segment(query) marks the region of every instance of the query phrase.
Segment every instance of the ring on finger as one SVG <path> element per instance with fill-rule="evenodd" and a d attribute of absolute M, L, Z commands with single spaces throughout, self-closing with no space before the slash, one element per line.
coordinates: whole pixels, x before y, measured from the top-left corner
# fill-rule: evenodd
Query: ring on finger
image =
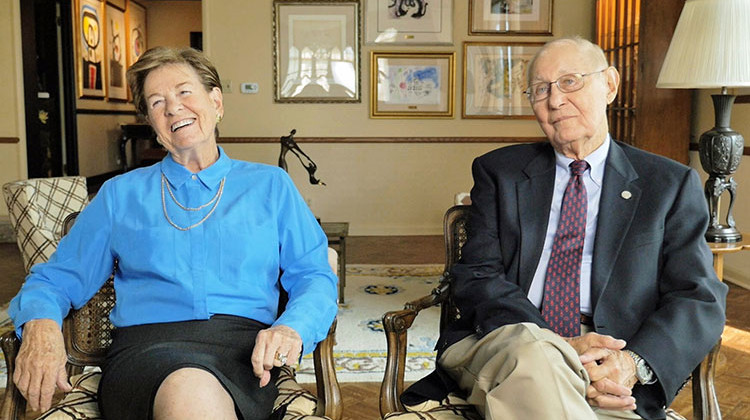
<path fill-rule="evenodd" d="M 275 356 L 275 360 L 279 362 L 280 362 L 281 365 L 286 365 L 287 361 L 287 355 L 285 354 L 281 354 L 278 352 L 276 352 Z"/>

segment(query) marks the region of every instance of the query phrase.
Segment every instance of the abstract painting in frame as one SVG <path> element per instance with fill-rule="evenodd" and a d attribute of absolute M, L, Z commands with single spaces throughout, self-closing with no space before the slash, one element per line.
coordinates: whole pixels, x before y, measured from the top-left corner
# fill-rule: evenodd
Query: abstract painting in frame
<path fill-rule="evenodd" d="M 127 64 L 129 66 L 136 62 L 141 55 L 146 51 L 147 47 L 146 14 L 146 9 L 141 5 L 131 0 L 128 3 L 126 12 L 127 28 L 127 55 L 128 59 Z"/>
<path fill-rule="evenodd" d="M 468 119 L 533 119 L 534 117 L 530 102 L 524 92 L 527 87 L 527 72 L 529 63 L 534 54 L 540 50 L 542 43 L 514 43 L 466 42 L 464 46 L 464 56 L 462 117 Z"/>
<path fill-rule="evenodd" d="M 125 78 L 126 69 L 125 44 L 126 40 L 125 27 L 125 15 L 124 11 L 110 4 L 106 4 L 106 28 L 105 35 L 106 39 L 107 65 L 107 99 L 125 101 L 128 99 L 128 91 Z"/>
<path fill-rule="evenodd" d="M 76 56 L 78 95 L 83 98 L 103 98 L 105 94 L 106 75 L 104 71 L 105 49 L 103 31 L 104 3 L 98 0 L 77 0 L 75 10 Z"/>
<path fill-rule="evenodd" d="M 367 44 L 453 44 L 453 0 L 367 0 L 366 4 L 365 25 L 365 39 Z"/>
<path fill-rule="evenodd" d="M 380 52 L 372 51 L 371 56 L 371 99 L 370 114 L 371 118 L 452 118 L 454 113 L 453 98 L 454 93 L 455 53 L 451 52 Z"/>
<path fill-rule="evenodd" d="M 525 34 L 534 35 L 552 35 L 552 20 L 553 0 L 469 0 L 469 35 Z"/>
<path fill-rule="evenodd" d="M 360 2 L 356 0 L 338 0 L 304 1 L 274 0 L 274 31 L 273 36 L 274 56 L 274 101 L 281 103 L 342 103 L 361 102 L 360 50 L 361 34 Z"/>

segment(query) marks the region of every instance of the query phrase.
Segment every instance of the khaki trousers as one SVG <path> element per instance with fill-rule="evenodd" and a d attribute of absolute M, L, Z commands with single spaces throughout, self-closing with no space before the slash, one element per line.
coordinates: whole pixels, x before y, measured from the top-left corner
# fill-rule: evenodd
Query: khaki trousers
<path fill-rule="evenodd" d="M 585 397 L 590 380 L 587 373 L 580 361 L 577 353 L 564 339 L 550 331 L 529 323 L 502 326 L 479 340 L 474 336 L 470 336 L 449 347 L 440 358 L 439 363 L 467 394 L 467 401 L 476 407 L 480 414 L 489 420 L 526 419 L 592 420 L 601 419 L 641 419 L 634 411 L 600 410 L 589 405 Z"/>

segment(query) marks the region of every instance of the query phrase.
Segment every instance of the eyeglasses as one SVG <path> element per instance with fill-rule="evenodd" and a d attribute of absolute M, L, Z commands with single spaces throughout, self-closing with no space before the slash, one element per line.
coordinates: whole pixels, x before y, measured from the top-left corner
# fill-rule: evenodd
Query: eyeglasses
<path fill-rule="evenodd" d="M 549 82 L 538 82 L 530 85 L 524 92 L 528 97 L 531 103 L 534 103 L 545 99 L 549 96 L 553 83 L 561 92 L 568 93 L 578 91 L 584 87 L 584 77 L 595 74 L 601 73 L 607 70 L 606 68 L 599 71 L 587 73 L 573 73 L 564 75 L 556 80 Z"/>

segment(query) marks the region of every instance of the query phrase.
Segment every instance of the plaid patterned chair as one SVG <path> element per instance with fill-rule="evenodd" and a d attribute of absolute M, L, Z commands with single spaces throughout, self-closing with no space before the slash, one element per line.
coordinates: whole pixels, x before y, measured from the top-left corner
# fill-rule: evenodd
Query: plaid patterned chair
<path fill-rule="evenodd" d="M 79 310 L 72 310 L 63 322 L 63 330 L 68 356 L 67 370 L 73 390 L 67 394 L 49 410 L 37 419 L 54 420 L 101 419 L 97 401 L 98 384 L 101 375 L 98 369 L 84 371 L 85 367 L 101 366 L 111 339 L 112 326 L 109 320 L 109 313 L 115 304 L 114 279 L 110 278 L 95 296 Z M 336 324 L 335 320 L 325 339 L 319 343 L 313 353 L 317 397 L 296 383 L 294 367 L 285 366 L 276 382 L 279 392 L 274 408 L 286 405 L 284 420 L 319 419 L 340 420 L 343 412 L 341 393 L 336 376 L 333 352 Z M 7 369 L 6 391 L 0 407 L 0 420 L 20 420 L 25 418 L 26 402 L 12 381 L 16 358 L 21 344 L 13 330 L 0 336 L 0 347 L 4 353 Z M 67 233 L 78 213 L 72 213 L 61 222 L 62 233 Z M 331 255 L 329 249 L 329 261 L 332 267 L 336 267 L 336 255 Z"/>
<path fill-rule="evenodd" d="M 10 217 L 11 225 L 16 233 L 17 243 L 21 252 L 26 272 L 36 263 L 46 261 L 54 251 L 63 233 L 63 220 L 71 213 L 81 211 L 88 202 L 88 194 L 85 177 L 73 176 L 71 177 L 45 178 L 31 179 L 8 183 L 3 186 L 3 191 Z"/>
<path fill-rule="evenodd" d="M 450 288 L 452 278 L 449 273 L 452 266 L 460 260 L 462 248 L 468 238 L 467 227 L 470 205 L 457 205 L 448 209 L 444 217 L 444 236 L 446 248 L 446 261 L 444 273 L 439 284 L 429 295 L 405 304 L 404 309 L 388 312 L 383 317 L 383 326 L 387 341 L 387 358 L 385 372 L 380 394 L 380 411 L 383 418 L 389 420 L 440 420 L 459 419 L 482 420 L 474 408 L 458 395 L 450 394 L 442 401 L 428 401 L 417 406 L 409 407 L 403 405 L 399 398 L 404 389 L 404 377 L 406 362 L 408 330 L 421 310 L 437 305 L 441 305 L 440 330 L 450 321 L 459 317 L 459 311 L 451 299 Z M 714 370 L 720 345 L 718 343 L 703 362 L 696 367 L 692 374 L 693 420 L 713 419 L 721 419 L 719 408 L 713 391 Z M 669 408 L 666 417 L 671 420 L 686 420 L 683 416 Z"/>

